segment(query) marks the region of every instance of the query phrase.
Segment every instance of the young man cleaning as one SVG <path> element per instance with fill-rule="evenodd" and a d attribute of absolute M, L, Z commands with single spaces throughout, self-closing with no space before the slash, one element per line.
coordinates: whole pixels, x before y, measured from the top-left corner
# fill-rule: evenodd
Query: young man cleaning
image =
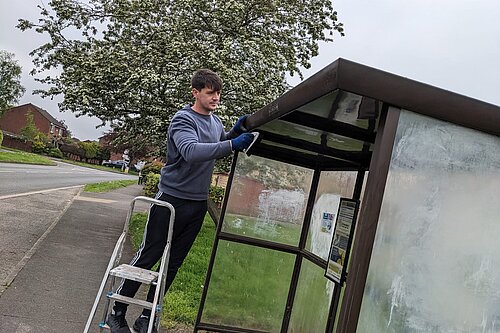
<path fill-rule="evenodd" d="M 194 74 L 191 81 L 194 104 L 186 106 L 175 114 L 168 129 L 167 154 L 167 164 L 162 168 L 157 199 L 169 202 L 175 209 L 175 219 L 165 291 L 168 290 L 178 270 L 188 253 L 201 228 L 207 209 L 208 192 L 214 165 L 216 159 L 229 155 L 234 151 L 242 151 L 250 146 L 254 137 L 244 127 L 246 116 L 240 117 L 233 128 L 227 134 L 220 119 L 213 113 L 219 105 L 222 87 L 222 82 L 219 76 L 211 70 L 201 69 Z M 170 211 L 165 207 L 151 206 L 142 243 L 130 265 L 150 270 L 161 257 L 166 243 Z M 121 333 L 130 332 L 125 317 L 127 304 L 115 302 L 112 313 L 108 316 L 107 321 L 112 333 Z M 125 280 L 117 291 L 121 295 L 133 297 L 141 284 L 130 280 Z M 146 332 L 151 311 L 145 309 L 142 314 L 135 322 L 133 326 L 138 333 Z M 151 285 L 146 300 L 153 302 L 155 286 Z"/>

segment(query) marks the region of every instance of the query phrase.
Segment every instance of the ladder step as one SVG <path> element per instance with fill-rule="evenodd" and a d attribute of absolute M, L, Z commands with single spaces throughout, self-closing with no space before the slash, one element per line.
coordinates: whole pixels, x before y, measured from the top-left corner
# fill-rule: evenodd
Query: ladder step
<path fill-rule="evenodd" d="M 124 296 L 116 293 L 109 292 L 107 295 L 108 298 L 124 303 L 129 304 L 133 304 L 138 305 L 144 308 L 153 310 L 153 303 L 146 301 L 129 297 Z"/>
<path fill-rule="evenodd" d="M 126 264 L 122 264 L 110 270 L 110 275 L 131 280 L 145 284 L 151 284 L 156 281 L 159 275 L 157 272 L 152 271 L 133 266 Z"/>

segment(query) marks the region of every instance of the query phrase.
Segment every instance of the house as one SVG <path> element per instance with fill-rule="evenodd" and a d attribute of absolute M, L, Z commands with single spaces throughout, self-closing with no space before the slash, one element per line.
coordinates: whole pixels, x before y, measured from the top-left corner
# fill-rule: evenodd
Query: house
<path fill-rule="evenodd" d="M 110 132 L 112 133 L 107 133 L 104 135 L 98 138 L 99 144 L 99 145 L 111 153 L 110 154 L 109 160 L 114 161 L 121 160 L 124 158 L 122 157 L 124 149 L 119 149 L 115 147 L 111 144 L 111 141 L 116 138 L 116 133 Z"/>
<path fill-rule="evenodd" d="M 4 131 L 19 135 L 21 134 L 21 129 L 26 126 L 27 115 L 30 111 L 33 115 L 33 120 L 35 125 L 39 131 L 45 134 L 50 138 L 64 137 L 67 136 L 67 129 L 66 125 L 57 120 L 45 110 L 30 103 L 14 107 L 4 112 L 4 113 L 0 118 L 0 129 Z"/>

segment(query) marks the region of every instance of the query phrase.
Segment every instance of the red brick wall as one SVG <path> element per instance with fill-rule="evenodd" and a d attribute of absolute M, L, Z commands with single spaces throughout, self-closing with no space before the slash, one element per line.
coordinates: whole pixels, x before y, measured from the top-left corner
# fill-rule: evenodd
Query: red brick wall
<path fill-rule="evenodd" d="M 16 134 L 20 134 L 21 128 L 25 126 L 26 118 L 25 112 L 15 112 L 11 108 L 11 110 L 6 111 L 0 119 L 0 129 L 11 132 Z"/>
<path fill-rule="evenodd" d="M 250 216 L 258 216 L 259 196 L 265 188 L 263 184 L 253 179 L 241 177 L 235 177 L 232 184 L 229 200 L 226 209 L 227 213 L 233 213 Z"/>
<path fill-rule="evenodd" d="M 12 137 L 8 134 L 4 132 L 3 143 L 2 141 L 2 146 L 21 150 L 28 152 L 32 152 L 32 146 L 31 142 L 27 142 L 23 140 L 16 137 Z"/>
<path fill-rule="evenodd" d="M 26 126 L 26 116 L 30 110 L 33 115 L 33 119 L 36 127 L 42 132 L 50 136 L 50 122 L 41 114 L 34 108 L 29 104 L 25 105 L 19 106 L 6 111 L 0 119 L 0 129 L 11 132 L 16 134 L 20 134 L 22 128 Z"/>

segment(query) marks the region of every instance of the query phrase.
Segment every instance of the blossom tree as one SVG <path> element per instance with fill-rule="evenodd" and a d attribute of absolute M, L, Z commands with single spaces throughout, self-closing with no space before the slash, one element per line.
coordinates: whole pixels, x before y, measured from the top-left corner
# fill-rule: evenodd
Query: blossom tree
<path fill-rule="evenodd" d="M 140 135 L 148 140 L 143 144 L 161 143 L 165 139 L 166 126 L 175 112 L 190 100 L 190 77 L 197 68 L 209 68 L 217 72 L 224 80 L 223 101 L 218 113 L 227 125 L 239 115 L 254 112 L 287 90 L 285 75 L 301 75 L 300 67 L 310 68 L 310 59 L 318 54 L 318 42 L 331 42 L 335 34 L 343 35 L 343 28 L 330 0 L 209 0 L 51 0 L 46 7 L 40 6 L 40 19 L 36 22 L 20 19 L 18 27 L 22 30 L 32 29 L 50 37 L 48 42 L 32 51 L 35 68 L 31 72 L 39 81 L 48 85 L 48 89 L 36 91 L 44 97 L 64 95 L 59 109 L 73 112 L 78 116 L 85 115 L 98 117 L 103 123 L 110 122 L 119 129 L 122 137 Z"/>

